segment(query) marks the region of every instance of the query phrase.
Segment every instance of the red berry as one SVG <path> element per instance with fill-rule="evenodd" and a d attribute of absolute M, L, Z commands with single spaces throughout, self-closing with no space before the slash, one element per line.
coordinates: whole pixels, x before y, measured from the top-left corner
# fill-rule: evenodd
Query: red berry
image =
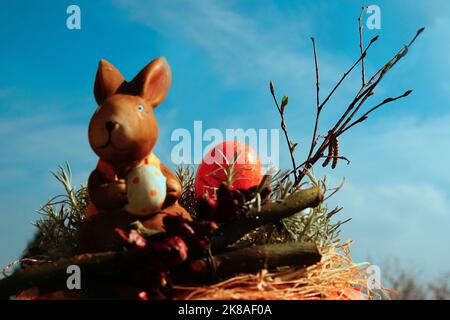
<path fill-rule="evenodd" d="M 151 244 L 152 249 L 154 250 L 156 254 L 167 267 L 171 267 L 180 264 L 186 260 L 188 256 L 188 248 L 186 244 L 183 239 L 177 236 L 172 237 L 168 238 L 155 242 Z"/>

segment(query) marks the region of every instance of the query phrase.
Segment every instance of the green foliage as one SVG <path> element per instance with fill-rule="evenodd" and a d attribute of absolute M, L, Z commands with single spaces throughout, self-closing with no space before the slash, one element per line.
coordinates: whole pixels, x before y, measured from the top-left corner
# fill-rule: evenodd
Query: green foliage
<path fill-rule="evenodd" d="M 280 243 L 289 241 L 308 242 L 313 242 L 323 246 L 338 243 L 341 225 L 349 221 L 350 219 L 343 221 L 335 221 L 334 216 L 340 212 L 342 208 L 335 208 L 330 211 L 324 203 L 322 205 L 306 212 L 300 212 L 290 217 L 285 219 L 278 224 L 264 226 L 250 233 L 240 240 L 237 245 L 241 246 L 271 243 Z M 176 170 L 177 177 L 179 178 L 183 188 L 182 196 L 179 201 L 182 206 L 186 208 L 193 217 L 195 217 L 195 197 L 194 188 L 195 170 L 193 166 L 179 166 Z M 270 175 L 269 181 L 272 191 L 269 197 L 272 202 L 282 201 L 291 193 L 304 185 L 293 187 L 293 181 L 289 179 L 284 179 L 289 172 L 278 171 Z M 247 203 L 247 210 L 256 204 L 255 198 Z M 322 188 L 326 189 L 325 183 L 325 179 L 320 182 Z"/>
<path fill-rule="evenodd" d="M 72 174 L 69 166 L 67 163 L 65 167 L 60 166 L 57 172 L 52 174 L 63 187 L 64 193 L 52 198 L 38 210 L 40 217 L 34 224 L 38 228 L 37 236 L 27 248 L 24 257 L 46 259 L 52 260 L 64 257 L 70 257 L 76 254 L 77 250 L 78 235 L 81 224 L 85 218 L 85 212 L 88 202 L 87 188 L 82 185 L 77 188 L 73 187 L 71 182 Z M 335 222 L 334 217 L 342 208 L 329 209 L 323 204 L 318 207 L 304 212 L 300 212 L 275 224 L 263 226 L 245 236 L 235 245 L 240 246 L 273 243 L 279 243 L 291 241 L 306 242 L 313 242 L 321 246 L 329 245 L 339 242 L 340 226 L 349 220 Z M 195 219 L 196 200 L 194 190 L 195 170 L 194 166 L 179 166 L 176 170 L 176 174 L 182 185 L 182 193 L 179 203 L 188 210 Z M 280 171 L 265 177 L 264 182 L 270 184 L 272 191 L 269 197 L 272 202 L 282 201 L 290 194 L 305 184 L 295 187 L 290 179 L 284 179 L 288 173 Z M 244 211 L 259 204 L 256 196 L 243 207 Z M 326 192 L 325 179 L 318 183 Z"/>
<path fill-rule="evenodd" d="M 53 176 L 61 183 L 65 192 L 52 198 L 37 211 L 40 217 L 34 224 L 38 230 L 36 237 L 29 245 L 25 251 L 25 257 L 30 258 L 38 258 L 52 260 L 65 257 L 70 257 L 76 254 L 77 250 L 78 236 L 80 227 L 85 218 L 85 212 L 88 202 L 88 197 L 87 188 L 82 185 L 77 188 L 73 187 L 71 182 L 72 178 L 72 174 L 68 162 L 65 167 L 60 166 L 56 173 L 52 172 Z"/>
<path fill-rule="evenodd" d="M 181 183 L 182 187 L 182 193 L 180 198 L 178 202 L 182 206 L 191 214 L 191 216 L 195 218 L 196 214 L 195 209 L 195 195 L 194 188 L 195 174 L 195 170 L 193 166 L 188 165 L 186 166 L 178 166 L 176 169 L 176 174 Z"/>

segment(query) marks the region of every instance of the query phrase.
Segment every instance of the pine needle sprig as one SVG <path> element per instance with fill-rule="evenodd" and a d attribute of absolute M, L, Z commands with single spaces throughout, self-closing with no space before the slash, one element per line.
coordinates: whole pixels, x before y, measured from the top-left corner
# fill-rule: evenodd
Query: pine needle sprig
<path fill-rule="evenodd" d="M 44 257 L 51 260 L 63 257 L 70 257 L 76 254 L 78 249 L 78 236 L 81 225 L 85 218 L 85 213 L 88 203 L 88 194 L 86 186 L 82 185 L 77 188 L 72 186 L 72 173 L 69 165 L 66 161 L 65 167 L 59 165 L 58 172 L 50 172 L 63 186 L 65 193 L 52 197 L 48 202 L 41 206 L 37 212 L 40 218 L 32 224 L 37 227 L 38 231 L 34 240 L 29 244 L 24 253 L 24 257 L 28 258 L 37 257 Z"/>
<path fill-rule="evenodd" d="M 194 186 L 195 178 L 195 168 L 191 165 L 181 165 L 176 168 L 175 173 L 180 182 L 182 187 L 182 191 L 180 199 L 178 200 L 179 204 L 183 207 L 194 217 L 196 216 L 196 203 Z"/>

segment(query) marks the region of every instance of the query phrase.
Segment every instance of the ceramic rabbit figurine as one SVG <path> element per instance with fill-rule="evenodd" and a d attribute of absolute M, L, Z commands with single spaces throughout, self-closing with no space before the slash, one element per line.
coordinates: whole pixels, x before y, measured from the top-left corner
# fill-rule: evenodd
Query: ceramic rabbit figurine
<path fill-rule="evenodd" d="M 131 223 L 139 219 L 147 228 L 163 230 L 162 218 L 166 215 L 180 215 L 190 220 L 189 213 L 177 203 L 181 193 L 181 184 L 175 174 L 162 164 L 152 151 L 158 138 L 158 125 L 153 111 L 166 97 L 171 85 L 171 70 L 166 60 L 161 57 L 154 60 L 138 73 L 132 81 L 127 82 L 118 70 L 110 63 L 104 60 L 100 61 L 94 85 L 94 95 L 99 106 L 92 117 L 88 132 L 90 145 L 99 158 L 98 165 L 89 177 L 88 188 L 90 201 L 86 215 L 87 219 L 82 227 L 80 237 L 80 247 L 82 252 L 96 252 L 110 249 L 115 236 L 115 227 L 126 228 Z"/>

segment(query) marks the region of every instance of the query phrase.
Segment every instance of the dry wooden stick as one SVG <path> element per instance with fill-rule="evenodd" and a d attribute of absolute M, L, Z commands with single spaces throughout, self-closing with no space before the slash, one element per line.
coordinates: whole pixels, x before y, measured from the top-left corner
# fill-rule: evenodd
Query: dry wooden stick
<path fill-rule="evenodd" d="M 0 299 L 7 299 L 11 296 L 19 293 L 23 290 L 35 287 L 42 288 L 49 288 L 57 290 L 63 289 L 67 289 L 66 282 L 68 276 L 67 271 L 68 266 L 73 265 L 79 266 L 82 271 L 82 279 L 87 279 L 91 277 L 101 278 L 101 274 L 106 272 L 113 278 L 118 275 L 126 264 L 128 260 L 125 253 L 121 252 L 104 252 L 106 253 L 88 254 L 80 255 L 72 258 L 62 259 L 49 263 L 45 263 L 25 269 L 19 270 L 11 275 L 0 280 Z"/>
<path fill-rule="evenodd" d="M 316 83 L 316 115 L 314 128 L 312 138 L 310 149 L 307 159 L 310 160 L 315 146 L 317 142 L 317 133 L 320 116 L 323 106 L 320 105 L 320 88 L 318 60 L 317 58 L 316 45 L 315 40 L 312 36 L 311 39 L 313 48 L 314 58 L 315 69 Z"/>
<path fill-rule="evenodd" d="M 341 130 L 340 134 L 344 133 L 345 132 L 355 125 L 361 122 L 362 122 L 368 118 L 369 114 L 376 110 L 385 104 L 400 99 L 409 95 L 412 91 L 413 90 L 408 90 L 403 94 L 399 96 L 392 98 L 388 98 L 384 100 L 380 103 L 370 109 L 359 118 L 351 123 L 347 126 Z"/>
<path fill-rule="evenodd" d="M 270 91 L 276 106 L 281 118 L 281 127 L 283 132 L 285 136 L 286 141 L 288 145 L 289 150 L 292 164 L 294 177 L 297 178 L 296 166 L 296 162 L 294 154 L 294 150 L 295 146 L 292 146 L 292 143 L 289 137 L 289 135 L 286 126 L 284 114 L 285 109 L 284 109 L 287 103 L 283 105 L 283 101 L 282 100 L 282 105 L 280 106 L 276 97 L 273 81 L 270 81 Z"/>
<path fill-rule="evenodd" d="M 348 106 L 342 116 L 341 116 L 325 138 L 312 157 L 308 158 L 303 163 L 296 167 L 295 171 L 300 170 L 295 181 L 294 186 L 298 185 L 304 177 L 306 173 L 317 161 L 323 157 L 326 150 L 331 142 L 331 138 L 336 138 L 353 126 L 367 119 L 368 114 L 374 111 L 383 105 L 404 97 L 410 94 L 412 90 L 409 90 L 402 95 L 394 98 L 388 98 L 378 105 L 372 108 L 356 121 L 351 124 L 351 121 L 369 97 L 373 95 L 374 90 L 384 77 L 386 73 L 390 71 L 394 65 L 406 55 L 410 47 L 424 30 L 424 28 L 420 28 L 410 42 L 399 51 L 380 69 L 365 83 Z M 379 38 L 376 35 L 370 42 L 359 59 L 357 61 L 341 79 L 332 90 L 328 96 L 320 105 L 324 105 L 339 86 L 348 73 L 352 71 L 356 64 L 363 60 L 369 47 Z"/>
<path fill-rule="evenodd" d="M 321 260 L 321 256 L 316 245 L 312 243 L 304 243 L 292 242 L 294 243 L 272 244 L 248 247 L 213 256 L 209 259 L 201 259 L 191 262 L 188 268 L 173 272 L 173 282 L 179 284 L 204 284 L 210 282 L 215 282 L 243 273 L 254 273 L 264 269 L 270 270 L 277 267 L 292 266 L 306 267 L 315 264 Z"/>
<path fill-rule="evenodd" d="M 281 203 L 272 203 L 261 207 L 259 211 L 255 208 L 249 210 L 247 217 L 225 224 L 217 230 L 211 240 L 211 249 L 213 253 L 221 251 L 231 244 L 235 242 L 251 231 L 263 225 L 275 222 L 299 212 L 307 208 L 313 208 L 319 205 L 323 200 L 324 196 L 322 190 L 316 186 L 308 189 L 302 189 L 291 194 Z"/>
<path fill-rule="evenodd" d="M 74 264 L 80 267 L 83 281 L 94 286 L 103 281 L 125 281 L 130 274 L 141 266 L 142 260 L 128 252 L 106 252 L 95 254 L 86 254 L 67 259 L 61 259 L 54 262 L 41 264 L 28 269 L 18 270 L 12 275 L 0 280 L 0 299 L 6 299 L 22 290 L 34 287 L 54 290 L 66 289 L 67 267 Z M 319 205 L 323 199 L 323 193 L 318 187 L 300 190 L 292 194 L 282 203 L 274 203 L 263 206 L 259 211 L 255 208 L 250 210 L 246 218 L 230 223 L 218 230 L 211 240 L 212 253 L 218 253 L 250 231 L 264 224 L 274 222 L 307 208 Z M 298 260 L 299 264 L 317 260 L 317 254 L 311 251 L 311 247 L 306 246 L 304 251 L 299 251 L 300 247 L 287 250 L 286 257 L 276 254 L 270 248 L 264 251 L 254 253 L 255 261 L 260 257 L 264 256 L 271 261 L 270 266 L 274 266 L 278 263 L 284 264 L 296 257 L 303 256 L 305 260 Z M 218 257 L 219 261 L 225 261 L 229 255 L 240 261 L 244 254 L 227 252 Z M 222 276 L 232 272 L 238 272 L 239 268 L 233 271 L 229 265 L 224 262 Z"/>
<path fill-rule="evenodd" d="M 27 269 L 17 271 L 12 275 L 0 280 L 0 299 L 7 299 L 29 288 L 37 288 L 42 292 L 47 292 L 67 290 L 66 282 L 69 275 L 65 272 L 70 265 L 78 265 L 81 271 L 82 294 L 88 294 L 95 290 L 106 294 L 109 287 L 113 284 L 127 284 L 134 271 L 148 264 L 148 259 L 133 258 L 126 252 L 103 252 L 105 253 L 87 254 L 78 256 L 68 259 L 63 259 L 50 263 L 46 263 Z M 264 268 L 269 269 L 285 266 L 308 266 L 320 261 L 321 257 L 316 245 L 308 243 L 288 243 L 284 244 L 257 246 L 239 249 L 208 258 L 195 260 L 187 265 L 183 265 L 179 268 L 171 271 L 173 284 L 201 283 L 219 280 L 239 273 L 256 272 Z M 147 277 L 155 277 L 155 288 L 160 278 L 159 273 L 152 275 L 150 270 Z"/>
<path fill-rule="evenodd" d="M 359 44 L 361 56 L 362 56 L 363 52 L 363 35 L 362 16 L 363 14 L 366 9 L 366 8 L 364 5 L 361 9 L 361 11 L 358 20 L 359 40 Z M 361 61 L 362 83 L 362 87 L 366 86 L 365 85 L 365 67 L 364 58 L 362 58 Z"/>
<path fill-rule="evenodd" d="M 316 159 L 313 164 L 323 155 L 323 153 L 328 145 L 328 141 L 325 139 L 325 145 L 322 144 L 316 154 L 320 151 L 321 155 L 312 157 L 306 160 L 295 168 L 289 172 L 291 173 L 285 176 L 281 181 L 282 182 L 288 178 L 290 174 L 294 174 L 294 186 L 299 185 L 302 179 L 305 175 L 305 172 L 313 166 L 307 164 L 311 163 L 313 158 L 317 158 Z M 330 92 L 320 104 L 320 109 L 322 109 L 333 95 L 347 77 L 361 61 L 367 54 L 367 52 L 370 48 L 379 38 L 378 35 L 371 39 L 368 45 L 363 52 L 359 57 L 348 70 L 344 72 L 344 73 L 334 86 Z M 297 171 L 303 167 L 303 169 L 297 176 Z"/>
<path fill-rule="evenodd" d="M 360 62 L 360 61 L 366 57 L 368 51 L 372 45 L 374 43 L 379 39 L 378 35 L 371 39 L 371 40 L 368 45 L 364 51 L 349 69 L 345 72 L 344 73 L 324 100 L 322 101 L 321 106 L 322 107 L 325 105 L 346 78 L 354 69 Z"/>

